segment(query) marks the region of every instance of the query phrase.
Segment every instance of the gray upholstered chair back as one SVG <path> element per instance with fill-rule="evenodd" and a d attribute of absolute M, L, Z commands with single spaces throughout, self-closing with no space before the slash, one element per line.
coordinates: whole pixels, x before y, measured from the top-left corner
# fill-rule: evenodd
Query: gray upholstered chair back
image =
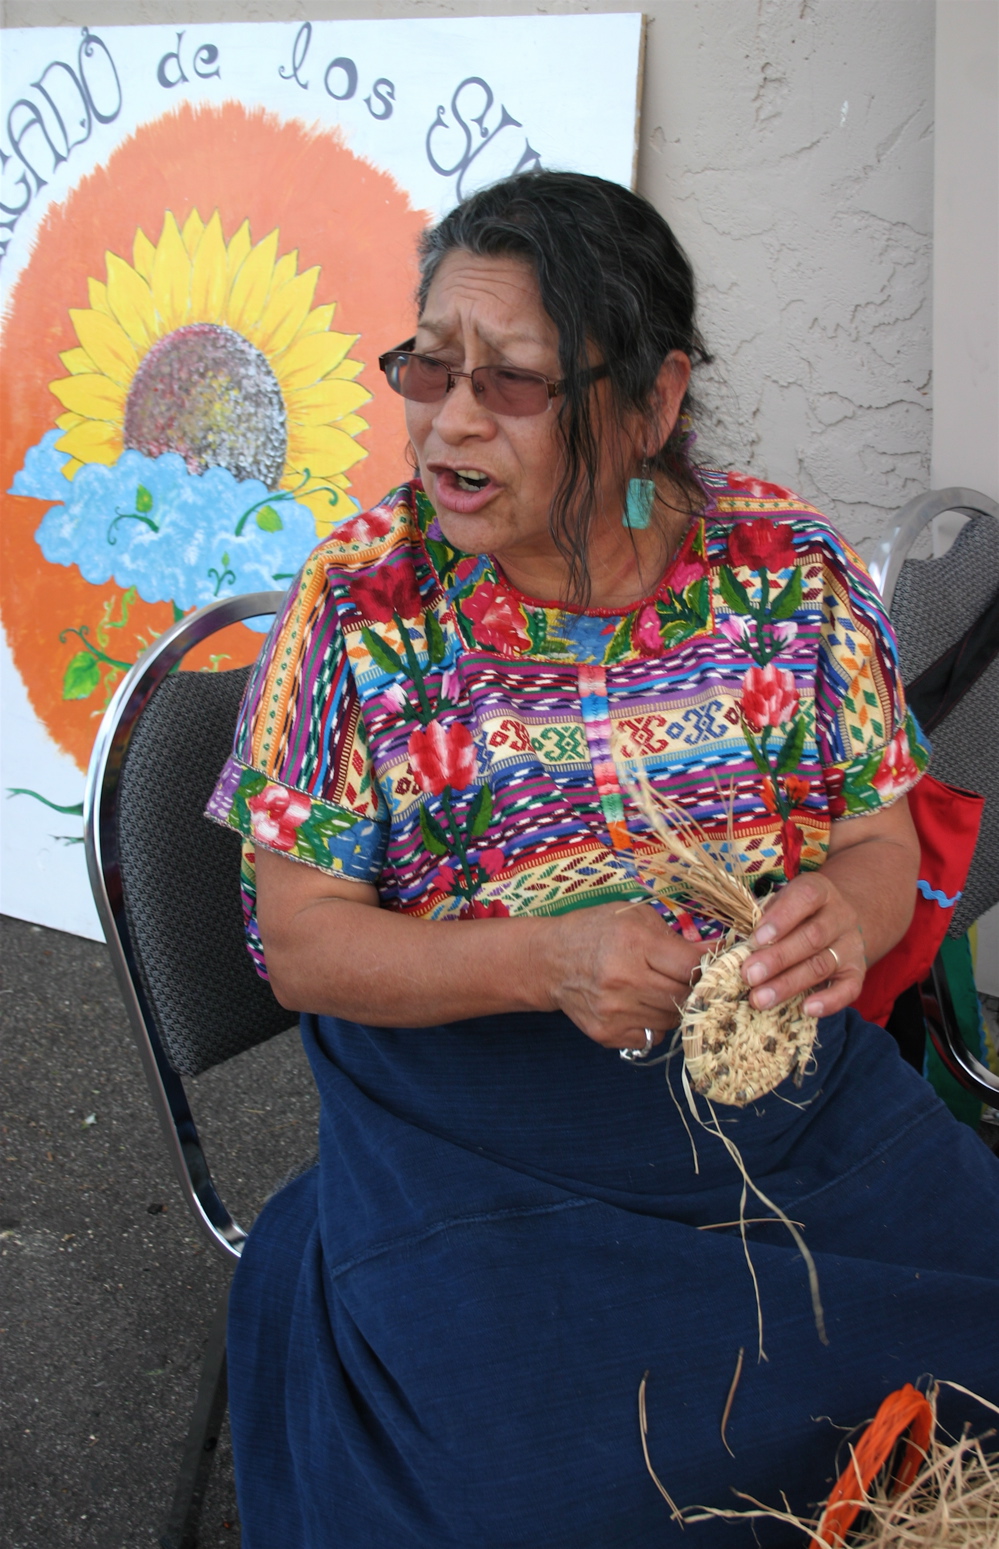
<path fill-rule="evenodd" d="M 138 972 L 171 1066 L 183 1075 L 195 1075 L 283 1031 L 298 1019 L 278 1004 L 267 983 L 258 976 L 246 951 L 239 894 L 240 837 L 203 818 L 204 808 L 229 753 L 241 697 L 251 669 L 174 673 L 159 684 L 137 720 L 121 769 L 118 791 L 118 841 L 124 905 Z"/>
<path fill-rule="evenodd" d="M 285 593 L 271 591 L 221 598 L 173 623 L 123 677 L 104 715 L 91 756 L 83 811 L 88 872 L 111 961 L 180 1186 L 198 1227 L 231 1267 L 247 1238 L 215 1188 L 183 1081 L 279 1033 L 296 1021 L 255 973 L 245 948 L 239 899 L 240 839 L 203 818 L 204 807 L 230 750 L 239 704 L 251 669 L 223 672 L 177 672 L 189 651 L 240 620 L 267 617 L 283 606 Z M 226 1290 L 212 1325 L 171 1513 L 159 1543 L 171 1549 L 196 1543 L 198 1520 L 226 1406 Z"/>
<path fill-rule="evenodd" d="M 977 513 L 969 519 L 944 557 L 922 561 L 907 559 L 900 568 L 891 601 L 891 617 L 898 635 L 903 681 L 910 684 L 961 637 L 999 592 L 999 522 L 989 513 Z M 949 934 L 959 936 L 983 913 L 999 901 L 999 662 L 996 658 L 933 732 L 932 773 L 946 782 L 985 795 L 986 801 L 979 841 L 964 892 L 955 910 Z"/>
<path fill-rule="evenodd" d="M 179 1182 L 196 1221 L 216 1249 L 230 1262 L 239 1256 L 245 1236 L 214 1187 L 182 1078 L 205 1070 L 293 1026 L 297 1017 L 279 1005 L 266 982 L 257 976 L 245 948 L 239 897 L 240 839 L 203 818 L 204 808 L 230 749 L 241 696 L 249 671 L 177 672 L 189 651 L 240 620 L 270 616 L 284 604 L 286 594 L 274 591 L 220 598 L 169 626 L 122 679 L 100 724 L 89 766 L 84 807 L 84 830 L 88 872 L 111 961 Z"/>

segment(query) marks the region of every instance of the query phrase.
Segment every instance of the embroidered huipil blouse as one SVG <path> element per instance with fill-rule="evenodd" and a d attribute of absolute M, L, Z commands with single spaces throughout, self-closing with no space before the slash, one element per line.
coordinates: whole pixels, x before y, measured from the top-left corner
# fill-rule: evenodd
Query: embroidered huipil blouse
<path fill-rule="evenodd" d="M 895 644 L 880 598 L 858 557 L 822 515 L 786 490 L 735 474 L 701 475 L 708 499 L 654 593 L 628 611 L 577 610 L 524 597 L 488 556 L 465 555 L 449 547 L 419 482 L 403 485 L 372 510 L 340 525 L 316 548 L 292 587 L 248 683 L 234 745 L 207 810 L 210 817 L 241 831 L 247 942 L 260 972 L 267 973 L 254 913 L 254 850 L 260 845 L 335 875 L 375 884 L 383 906 L 430 921 L 558 912 L 643 894 L 643 859 L 660 847 L 628 794 L 638 769 L 724 844 L 731 804 L 735 837 L 726 854 L 761 890 L 823 863 L 833 821 L 887 806 L 917 782 L 929 749 L 904 702 Z M 715 934 L 718 926 L 687 911 L 681 901 L 663 912 L 688 933 Z"/>

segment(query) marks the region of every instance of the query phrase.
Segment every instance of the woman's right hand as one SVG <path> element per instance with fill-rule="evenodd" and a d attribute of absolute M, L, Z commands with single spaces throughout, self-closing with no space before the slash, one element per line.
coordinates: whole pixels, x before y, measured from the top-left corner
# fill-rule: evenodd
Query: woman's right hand
<path fill-rule="evenodd" d="M 652 1031 L 658 1044 L 680 1021 L 680 1011 L 691 989 L 691 979 L 710 943 L 685 941 L 651 906 L 611 904 L 575 911 L 551 922 L 554 928 L 546 944 L 548 982 L 552 1008 L 561 1010 L 589 1037 L 606 1048 L 644 1048 L 646 1027 Z"/>
<path fill-rule="evenodd" d="M 654 1031 L 657 1043 L 676 1024 L 695 969 L 708 944 L 685 942 L 648 904 L 607 904 L 556 917 L 524 916 L 430 923 L 381 907 L 374 886 L 345 880 L 257 846 L 256 855 L 258 892 L 257 911 L 272 988 L 282 1005 L 378 1026 L 419 1027 L 506 1013 L 561 1010 L 588 1036 L 608 1048 L 644 1048 L 646 1027 Z"/>

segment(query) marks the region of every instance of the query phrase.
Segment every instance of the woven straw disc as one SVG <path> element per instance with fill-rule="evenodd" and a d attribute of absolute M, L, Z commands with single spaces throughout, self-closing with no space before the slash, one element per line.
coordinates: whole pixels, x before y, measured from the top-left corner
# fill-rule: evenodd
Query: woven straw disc
<path fill-rule="evenodd" d="M 719 956 L 704 958 L 701 977 L 685 1005 L 681 1026 L 683 1053 L 692 1088 L 713 1102 L 743 1107 L 768 1093 L 792 1074 L 800 1087 L 816 1036 L 817 1020 L 802 1013 L 802 996 L 780 1007 L 764 1011 L 756 1010 L 748 1002 L 748 989 L 739 971 L 752 949 L 745 939 L 730 947 L 730 933 Z"/>

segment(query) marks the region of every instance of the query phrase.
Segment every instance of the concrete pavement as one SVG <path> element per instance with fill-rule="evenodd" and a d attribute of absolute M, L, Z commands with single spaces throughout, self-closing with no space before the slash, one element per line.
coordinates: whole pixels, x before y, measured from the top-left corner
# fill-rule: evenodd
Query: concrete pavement
<path fill-rule="evenodd" d="M 205 1335 L 229 1271 L 197 1232 L 176 1185 L 103 945 L 5 918 L 0 921 L 2 955 L 3 1181 L 0 1197 L 0 1269 L 3 1331 L 1 1540 L 6 1549 L 139 1549 L 156 1544 L 168 1507 L 196 1388 Z M 317 1100 L 298 1036 L 292 1032 L 189 1084 L 191 1102 L 220 1191 L 239 1223 L 247 1226 L 275 1183 L 316 1149 Z M 200 1549 L 235 1549 L 240 1542 L 227 1431 L 219 1449 L 203 1517 Z"/>

